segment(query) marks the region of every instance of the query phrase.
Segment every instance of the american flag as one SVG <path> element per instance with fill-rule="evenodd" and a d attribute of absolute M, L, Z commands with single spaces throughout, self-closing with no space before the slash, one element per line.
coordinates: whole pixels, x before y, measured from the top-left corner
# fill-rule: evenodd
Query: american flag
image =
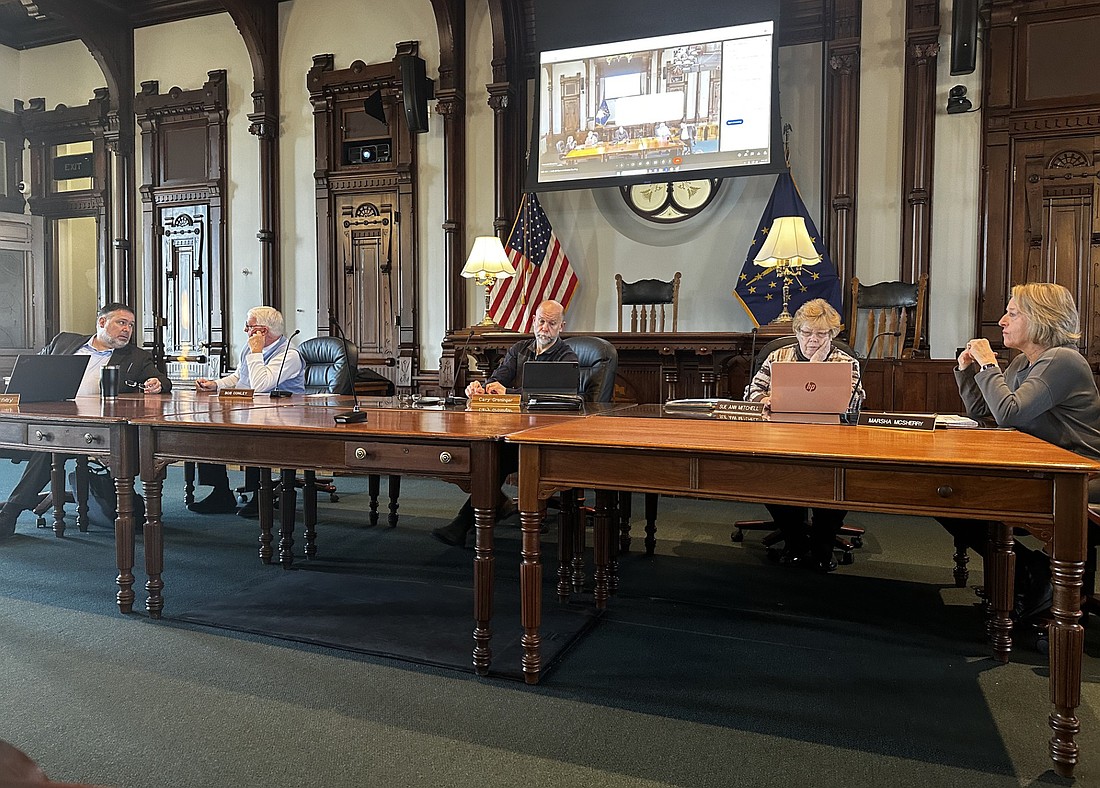
<path fill-rule="evenodd" d="M 498 325 L 509 330 L 526 333 L 532 331 L 532 312 L 539 303 L 548 299 L 556 300 L 567 308 L 578 284 L 578 280 L 535 194 L 531 193 L 524 195 L 511 233 L 504 247 L 516 271 L 516 276 L 498 281 L 491 293 L 489 314 Z"/>

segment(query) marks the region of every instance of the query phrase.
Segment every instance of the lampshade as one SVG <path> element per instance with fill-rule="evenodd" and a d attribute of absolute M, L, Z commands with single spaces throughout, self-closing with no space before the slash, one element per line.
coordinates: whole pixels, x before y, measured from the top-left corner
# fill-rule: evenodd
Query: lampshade
<path fill-rule="evenodd" d="M 823 258 L 816 250 L 806 228 L 804 217 L 798 216 L 783 216 L 774 219 L 762 247 L 754 260 L 754 264 L 767 268 L 774 267 L 779 265 L 795 267 L 804 266 L 812 266 Z"/>
<path fill-rule="evenodd" d="M 461 274 L 465 278 L 489 277 L 494 278 L 505 278 L 513 276 L 516 272 L 507 255 L 499 238 L 495 236 L 480 236 L 475 238 L 473 246 Z"/>

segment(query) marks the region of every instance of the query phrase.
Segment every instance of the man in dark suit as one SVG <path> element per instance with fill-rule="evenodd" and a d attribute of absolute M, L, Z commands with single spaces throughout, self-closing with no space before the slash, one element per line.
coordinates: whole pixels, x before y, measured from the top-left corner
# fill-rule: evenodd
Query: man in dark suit
<path fill-rule="evenodd" d="M 167 393 L 171 388 L 171 381 L 158 370 L 150 353 L 130 343 L 135 324 L 134 311 L 125 304 L 114 302 L 105 305 L 98 311 L 96 333 L 91 336 L 66 332 L 60 333 L 42 350 L 40 354 L 65 355 L 88 355 L 89 362 L 77 393 L 81 395 L 100 396 L 99 382 L 102 368 L 109 365 L 120 368 L 123 385 L 141 389 L 148 394 Z M 17 517 L 25 509 L 31 509 L 36 505 L 39 494 L 50 480 L 51 458 L 50 453 L 33 453 L 28 460 L 26 469 L 0 511 L 0 540 L 14 534 Z"/>

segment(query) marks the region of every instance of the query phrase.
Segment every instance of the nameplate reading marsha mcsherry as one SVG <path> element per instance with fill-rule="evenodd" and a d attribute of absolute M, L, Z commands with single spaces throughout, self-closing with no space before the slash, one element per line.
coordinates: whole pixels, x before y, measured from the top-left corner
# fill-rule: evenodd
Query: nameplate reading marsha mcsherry
<path fill-rule="evenodd" d="M 872 412 L 860 412 L 858 424 L 862 426 L 882 427 L 899 429 L 934 430 L 936 418 L 934 414 L 918 414 L 906 413 Z"/>

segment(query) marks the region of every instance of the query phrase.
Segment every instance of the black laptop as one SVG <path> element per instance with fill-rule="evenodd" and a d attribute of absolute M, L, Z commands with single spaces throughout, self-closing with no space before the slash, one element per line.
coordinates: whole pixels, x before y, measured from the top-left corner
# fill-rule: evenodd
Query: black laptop
<path fill-rule="evenodd" d="M 21 402 L 44 402 L 68 400 L 75 397 L 90 359 L 89 355 L 34 355 L 18 355 L 5 393 L 20 395 Z"/>
<path fill-rule="evenodd" d="M 528 408 L 541 409 L 578 409 L 583 406 L 583 398 L 578 394 L 580 380 L 579 363 L 574 361 L 529 361 L 523 366 L 522 387 L 522 397 Z"/>

